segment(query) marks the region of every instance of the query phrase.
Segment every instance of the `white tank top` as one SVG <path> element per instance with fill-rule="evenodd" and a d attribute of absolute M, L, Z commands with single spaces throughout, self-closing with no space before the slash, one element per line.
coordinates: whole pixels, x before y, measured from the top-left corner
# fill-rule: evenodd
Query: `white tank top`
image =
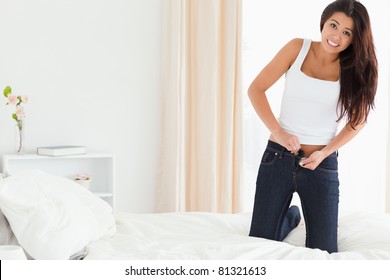
<path fill-rule="evenodd" d="M 302 47 L 294 63 L 286 73 L 285 78 L 285 86 L 283 94 L 279 119 L 280 125 L 285 131 L 298 137 L 301 144 L 318 145 L 326 145 L 330 143 L 337 133 L 338 121 L 337 105 L 339 97 L 340 89 L 339 81 L 329 81 L 313 78 L 308 76 L 301 71 L 302 64 L 310 48 L 311 40 L 304 39 Z"/>

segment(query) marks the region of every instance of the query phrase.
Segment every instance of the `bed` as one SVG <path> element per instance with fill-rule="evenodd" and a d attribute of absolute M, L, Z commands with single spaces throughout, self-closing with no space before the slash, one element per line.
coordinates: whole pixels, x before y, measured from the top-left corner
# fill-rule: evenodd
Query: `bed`
<path fill-rule="evenodd" d="M 207 260 L 214 259 L 218 260 L 237 259 L 265 259 L 269 260 L 282 259 L 292 260 L 301 259 L 331 260 L 350 259 L 390 259 L 390 215 L 380 214 L 354 213 L 341 218 L 339 224 L 339 253 L 330 254 L 323 250 L 304 248 L 305 232 L 304 226 L 300 226 L 290 233 L 283 242 L 279 242 L 248 236 L 251 214 L 181 213 L 143 214 L 117 213 L 116 217 L 117 233 L 112 236 L 106 236 L 88 245 L 88 254 L 85 259 L 170 259 Z"/>
<path fill-rule="evenodd" d="M 249 260 L 261 259 L 266 260 L 286 259 L 291 260 L 353 260 L 379 259 L 390 260 L 390 215 L 382 213 L 353 213 L 339 218 L 339 253 L 329 254 L 323 250 L 304 248 L 305 229 L 302 224 L 290 233 L 283 242 L 279 242 L 248 236 L 251 213 L 225 214 L 196 212 L 149 214 L 138 214 L 121 212 L 113 213 L 112 209 L 107 203 L 72 181 L 64 178 L 51 175 L 38 170 L 27 170 L 8 177 L 0 181 L 0 209 L 1 245 L 10 244 L 20 244 L 30 259 L 72 259 L 95 260 L 122 260 L 126 259 L 149 260 L 155 259 L 166 260 L 230 260 L 234 259 Z"/>

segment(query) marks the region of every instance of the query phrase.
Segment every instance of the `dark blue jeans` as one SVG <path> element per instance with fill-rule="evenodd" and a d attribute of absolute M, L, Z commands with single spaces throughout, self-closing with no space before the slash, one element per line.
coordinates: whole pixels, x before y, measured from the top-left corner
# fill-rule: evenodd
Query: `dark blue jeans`
<path fill-rule="evenodd" d="M 313 248 L 317 248 L 328 251 L 330 253 L 337 252 L 337 236 L 339 193 L 338 167 L 337 154 L 336 152 L 324 159 L 320 165 L 314 170 L 305 169 L 298 164 L 304 153 L 300 150 L 297 155 L 292 154 L 282 146 L 274 142 L 269 141 L 261 161 L 256 184 L 256 190 L 253 214 L 249 236 L 261 237 L 274 240 L 281 241 L 281 232 L 286 232 L 282 227 L 288 209 L 292 199 L 293 193 L 297 192 L 301 201 L 302 211 L 305 219 L 306 229 L 306 247 Z"/>

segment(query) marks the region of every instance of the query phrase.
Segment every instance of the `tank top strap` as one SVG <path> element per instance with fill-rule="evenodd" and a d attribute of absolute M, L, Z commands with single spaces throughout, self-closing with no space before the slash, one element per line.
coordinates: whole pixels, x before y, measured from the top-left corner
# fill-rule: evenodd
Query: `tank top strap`
<path fill-rule="evenodd" d="M 300 71 L 302 65 L 306 57 L 311 45 L 311 41 L 312 40 L 304 38 L 303 41 L 302 47 L 295 61 L 292 66 L 292 68 L 296 68 L 295 69 Z"/>

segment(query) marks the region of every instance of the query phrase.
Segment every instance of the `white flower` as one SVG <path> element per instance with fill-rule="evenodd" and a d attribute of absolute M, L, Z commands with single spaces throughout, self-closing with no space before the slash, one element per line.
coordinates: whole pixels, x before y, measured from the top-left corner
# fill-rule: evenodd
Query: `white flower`
<path fill-rule="evenodd" d="M 24 109 L 22 106 L 17 106 L 15 112 L 16 115 L 18 120 L 23 120 L 25 118 L 25 114 Z"/>
<path fill-rule="evenodd" d="M 8 95 L 8 104 L 11 105 L 16 106 L 19 101 L 17 96 L 12 94 Z"/>
<path fill-rule="evenodd" d="M 8 102 L 5 104 L 8 105 L 15 106 L 15 110 L 13 114 L 12 113 L 12 118 L 16 121 L 19 128 L 21 130 L 23 126 L 23 120 L 24 120 L 26 116 L 25 111 L 23 106 L 24 104 L 29 102 L 29 100 L 28 96 L 24 95 L 24 96 L 13 94 L 10 86 L 7 86 L 4 90 L 4 95 L 7 99 Z"/>
<path fill-rule="evenodd" d="M 90 179 L 89 175 L 84 173 L 85 174 L 77 174 L 75 178 L 75 180 L 90 180 Z"/>

